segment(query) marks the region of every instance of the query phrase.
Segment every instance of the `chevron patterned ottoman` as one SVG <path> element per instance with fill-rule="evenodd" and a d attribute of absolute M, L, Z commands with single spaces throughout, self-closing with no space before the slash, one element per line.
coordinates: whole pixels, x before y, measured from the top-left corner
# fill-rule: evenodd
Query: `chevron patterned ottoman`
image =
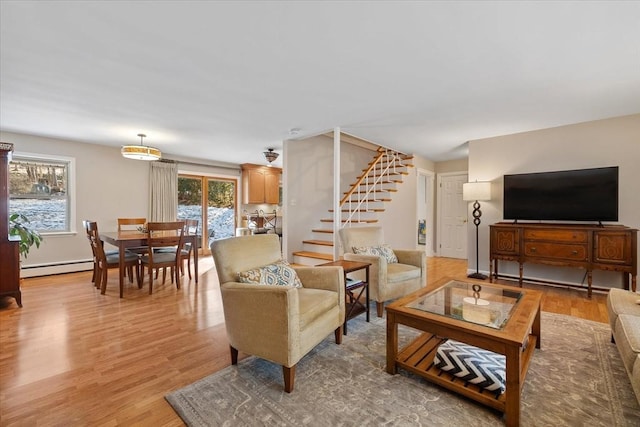
<path fill-rule="evenodd" d="M 498 354 L 460 342 L 449 339 L 438 347 L 434 361 L 434 365 L 440 369 L 463 380 L 489 391 L 494 391 L 497 396 L 504 392 L 506 379 L 506 356 Z"/>

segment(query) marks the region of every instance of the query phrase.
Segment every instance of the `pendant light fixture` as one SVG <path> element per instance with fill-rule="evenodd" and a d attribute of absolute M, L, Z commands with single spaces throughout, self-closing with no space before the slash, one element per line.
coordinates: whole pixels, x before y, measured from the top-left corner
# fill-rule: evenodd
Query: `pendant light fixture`
<path fill-rule="evenodd" d="M 263 152 L 264 155 L 267 161 L 269 162 L 267 166 L 272 167 L 272 162 L 276 160 L 278 158 L 279 154 L 275 152 L 273 148 L 268 148 L 268 151 Z"/>
<path fill-rule="evenodd" d="M 161 151 L 156 148 L 148 146 L 143 145 L 143 139 L 147 136 L 144 134 L 138 134 L 141 140 L 139 145 L 126 145 L 122 146 L 121 151 L 122 156 L 126 158 L 138 160 L 153 161 L 161 159 Z"/>

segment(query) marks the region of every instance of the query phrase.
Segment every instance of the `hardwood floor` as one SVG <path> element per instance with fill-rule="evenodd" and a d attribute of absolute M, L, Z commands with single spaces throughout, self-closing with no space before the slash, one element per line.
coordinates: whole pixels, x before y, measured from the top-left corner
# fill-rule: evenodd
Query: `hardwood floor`
<path fill-rule="evenodd" d="M 132 425 L 174 426 L 184 424 L 164 399 L 164 395 L 228 366 L 230 359 L 224 326 L 219 286 L 212 259 L 209 255 L 199 260 L 200 277 L 198 285 L 184 277 L 180 291 L 168 282 L 163 285 L 156 281 L 153 295 L 148 295 L 147 282 L 141 291 L 133 284 L 126 284 L 123 299 L 118 298 L 117 270 L 110 270 L 106 296 L 92 286 L 90 272 L 25 279 L 22 288 L 23 309 L 18 308 L 13 299 L 4 299 L 0 308 L 0 426 L 22 425 L 97 426 Z M 590 301 L 583 291 L 536 285 L 524 286 L 544 291 L 543 310 L 603 322 L 607 322 L 606 295 L 595 293 Z M 462 279 L 466 277 L 466 260 L 428 258 L 428 283 L 447 276 Z"/>

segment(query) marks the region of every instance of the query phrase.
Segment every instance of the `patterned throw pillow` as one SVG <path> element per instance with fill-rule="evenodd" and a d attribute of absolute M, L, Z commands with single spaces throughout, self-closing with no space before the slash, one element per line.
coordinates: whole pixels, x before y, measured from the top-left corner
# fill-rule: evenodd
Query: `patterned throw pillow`
<path fill-rule="evenodd" d="M 460 342 L 449 339 L 438 347 L 436 355 L 434 359 L 434 366 L 465 381 L 490 391 L 495 391 L 497 396 L 505 391 L 506 375 L 506 356 L 482 349 Z"/>
<path fill-rule="evenodd" d="M 352 247 L 354 254 L 369 255 L 379 256 L 386 259 L 387 263 L 398 263 L 398 260 L 395 254 L 389 245 L 384 244 L 380 246 L 360 247 Z"/>
<path fill-rule="evenodd" d="M 290 286 L 300 288 L 302 284 L 296 272 L 286 261 L 283 260 L 276 263 L 267 265 L 238 273 L 238 282 L 245 283 L 268 285 Z"/>

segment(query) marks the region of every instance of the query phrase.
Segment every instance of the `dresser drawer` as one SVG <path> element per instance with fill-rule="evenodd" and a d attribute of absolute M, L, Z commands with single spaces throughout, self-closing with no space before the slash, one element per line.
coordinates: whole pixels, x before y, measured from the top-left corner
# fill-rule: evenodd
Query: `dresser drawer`
<path fill-rule="evenodd" d="M 524 230 L 524 240 L 547 240 L 557 242 L 567 242 L 586 243 L 588 240 L 588 232 L 583 230 L 573 230 L 551 229 L 535 229 L 529 228 Z"/>
<path fill-rule="evenodd" d="M 546 243 L 542 242 L 525 242 L 524 247 L 524 255 L 528 257 L 534 257 L 547 258 L 562 259 L 576 261 L 587 261 L 588 257 L 587 245 L 569 244 Z"/>

